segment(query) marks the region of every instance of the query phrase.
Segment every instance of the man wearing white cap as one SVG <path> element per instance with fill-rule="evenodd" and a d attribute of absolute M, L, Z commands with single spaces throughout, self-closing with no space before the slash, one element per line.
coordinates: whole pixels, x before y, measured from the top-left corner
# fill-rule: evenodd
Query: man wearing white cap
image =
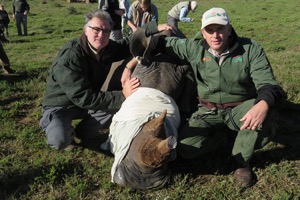
<path fill-rule="evenodd" d="M 239 38 L 231 24 L 228 16 L 224 9 L 220 8 L 213 8 L 203 13 L 201 32 L 204 39 L 181 39 L 174 37 L 151 37 L 149 48 L 147 50 L 153 53 L 158 50 L 169 55 L 189 62 L 194 72 L 197 85 L 197 92 L 199 103 L 198 107 L 186 124 L 184 124 L 179 135 L 178 154 L 182 157 L 188 159 L 192 159 L 208 153 L 221 147 L 226 139 L 226 129 L 230 129 L 236 132 L 235 137 L 234 144 L 230 146 L 233 159 L 237 165 L 234 173 L 234 177 L 237 183 L 243 187 L 249 187 L 254 184 L 253 175 L 250 165 L 250 161 L 255 149 L 261 148 L 267 144 L 276 134 L 276 125 L 278 118 L 277 106 L 286 96 L 284 91 L 275 79 L 271 66 L 264 50 L 257 42 L 248 38 Z M 151 55 L 151 53 L 145 51 L 144 55 Z M 150 58 L 142 58 L 148 60 Z"/>
<path fill-rule="evenodd" d="M 178 21 L 185 22 L 190 22 L 194 21 L 194 18 L 187 17 L 187 16 L 189 12 L 190 11 L 194 12 L 198 6 L 197 2 L 195 1 L 186 1 L 176 4 L 168 13 L 167 20 L 167 24 L 173 27 L 174 31 L 176 34 L 175 36 L 182 38 L 186 38 L 184 34 L 179 30 L 178 25 Z"/>

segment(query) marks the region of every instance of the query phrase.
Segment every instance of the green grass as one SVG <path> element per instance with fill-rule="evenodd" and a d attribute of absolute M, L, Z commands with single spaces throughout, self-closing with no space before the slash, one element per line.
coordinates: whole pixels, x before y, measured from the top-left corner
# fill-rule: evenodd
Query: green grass
<path fill-rule="evenodd" d="M 98 4 L 73 3 L 69 4 L 62 0 L 30 0 L 31 11 L 28 20 L 29 37 L 17 37 L 15 24 L 11 17 L 9 43 L 4 45 L 13 69 L 17 70 L 18 76 L 0 76 L 0 199 L 200 199 L 256 199 L 293 200 L 300 199 L 300 151 L 298 146 L 293 148 L 273 142 L 263 149 L 256 152 L 253 157 L 254 171 L 258 177 L 258 183 L 245 191 L 235 187 L 228 157 L 228 153 L 219 151 L 196 160 L 186 161 L 177 160 L 170 165 L 173 175 L 167 187 L 160 190 L 140 191 L 121 187 L 110 182 L 110 171 L 114 158 L 91 149 L 79 147 L 71 152 L 51 150 L 45 143 L 45 136 L 37 124 L 41 114 L 40 106 L 46 83 L 47 73 L 52 61 L 64 43 L 74 38 L 79 37 L 83 30 L 84 16 L 88 11 L 96 9 Z M 295 104 L 300 104 L 300 94 L 299 90 L 300 80 L 300 24 L 299 19 L 300 5 L 298 0 L 212 0 L 208 1 L 200 0 L 197 12 L 188 14 L 196 19 L 194 23 L 180 23 L 180 29 L 190 37 L 194 37 L 201 25 L 201 17 L 204 11 L 212 7 L 222 7 L 228 11 L 233 25 L 240 36 L 250 37 L 262 44 L 268 55 L 276 77 L 288 94 L 288 99 Z M 292 110 L 287 113 L 285 123 L 290 125 L 285 129 L 281 129 L 280 133 L 286 135 L 294 130 L 298 130 L 294 143 L 299 145 L 299 110 Z M 159 23 L 165 23 L 168 10 L 179 1 L 175 0 L 153 1 L 159 9 Z M 3 0 L 5 7 L 11 16 L 12 8 L 10 0 Z"/>

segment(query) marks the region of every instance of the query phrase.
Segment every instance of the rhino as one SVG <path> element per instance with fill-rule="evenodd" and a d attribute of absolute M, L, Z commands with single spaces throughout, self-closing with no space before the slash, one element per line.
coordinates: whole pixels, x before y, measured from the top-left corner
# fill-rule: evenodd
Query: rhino
<path fill-rule="evenodd" d="M 120 109 L 114 116 L 110 128 L 110 132 L 107 141 L 100 146 L 102 150 L 110 150 L 115 156 L 113 165 L 111 171 L 111 181 L 125 187 L 144 190 L 149 189 L 156 189 L 164 187 L 168 182 L 171 176 L 171 172 L 168 166 L 169 162 L 176 158 L 177 132 L 181 122 L 181 118 L 185 116 L 184 113 L 189 113 L 190 109 L 189 105 L 192 87 L 194 83 L 191 68 L 187 63 L 181 63 L 164 54 L 159 54 L 154 56 L 151 62 L 138 64 L 135 68 L 132 76 L 137 77 L 141 84 L 137 91 L 127 98 L 122 105 Z"/>

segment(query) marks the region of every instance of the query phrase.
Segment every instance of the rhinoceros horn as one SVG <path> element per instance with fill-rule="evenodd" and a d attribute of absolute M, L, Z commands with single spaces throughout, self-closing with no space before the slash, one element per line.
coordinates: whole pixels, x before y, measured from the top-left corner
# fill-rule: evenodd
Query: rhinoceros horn
<path fill-rule="evenodd" d="M 167 113 L 166 109 L 160 116 L 152 120 L 144 126 L 143 130 L 146 135 L 144 140 L 141 143 L 139 150 L 139 159 L 141 163 L 145 166 L 152 168 L 157 168 L 168 162 L 170 159 L 172 150 L 176 147 L 177 143 L 176 139 L 173 135 L 165 139 L 164 140 L 158 137 L 163 131 L 164 133 L 163 124 Z"/>
<path fill-rule="evenodd" d="M 153 137 L 158 137 L 158 136 L 163 134 L 164 132 L 164 130 L 162 129 L 165 118 L 167 114 L 167 110 L 164 110 L 159 117 L 153 119 L 144 125 L 143 130 L 143 132 L 147 134 L 148 135 L 155 136 Z"/>

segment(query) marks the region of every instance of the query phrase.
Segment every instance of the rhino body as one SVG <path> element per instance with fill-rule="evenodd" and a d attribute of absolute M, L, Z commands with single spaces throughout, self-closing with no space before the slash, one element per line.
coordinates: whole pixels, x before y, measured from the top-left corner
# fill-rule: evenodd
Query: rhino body
<path fill-rule="evenodd" d="M 168 167 L 168 163 L 176 158 L 177 130 L 180 124 L 180 113 L 189 112 L 188 104 L 190 96 L 191 85 L 193 82 L 191 69 L 188 64 L 181 63 L 163 54 L 160 54 L 155 56 L 153 61 L 146 66 L 141 64 L 137 65 L 132 75 L 140 80 L 141 85 L 138 90 L 125 100 L 119 112 L 114 116 L 110 131 L 109 139 L 101 148 L 110 148 L 111 152 L 115 155 L 115 161 L 112 170 L 112 181 L 120 185 L 137 189 L 147 189 L 160 188 L 166 185 L 170 177 L 171 173 Z M 117 153 L 119 149 L 123 149 L 123 156 Z M 126 148 L 125 145 L 128 136 L 131 137 Z M 143 101 L 150 97 L 149 104 Z M 129 104 L 130 98 L 134 101 L 133 105 Z M 137 120 L 140 124 L 135 125 Z M 141 96 L 137 93 L 143 93 Z M 176 105 L 184 105 L 179 107 Z M 119 115 L 124 115 L 123 118 Z M 133 131 L 133 133 L 127 133 Z"/>

